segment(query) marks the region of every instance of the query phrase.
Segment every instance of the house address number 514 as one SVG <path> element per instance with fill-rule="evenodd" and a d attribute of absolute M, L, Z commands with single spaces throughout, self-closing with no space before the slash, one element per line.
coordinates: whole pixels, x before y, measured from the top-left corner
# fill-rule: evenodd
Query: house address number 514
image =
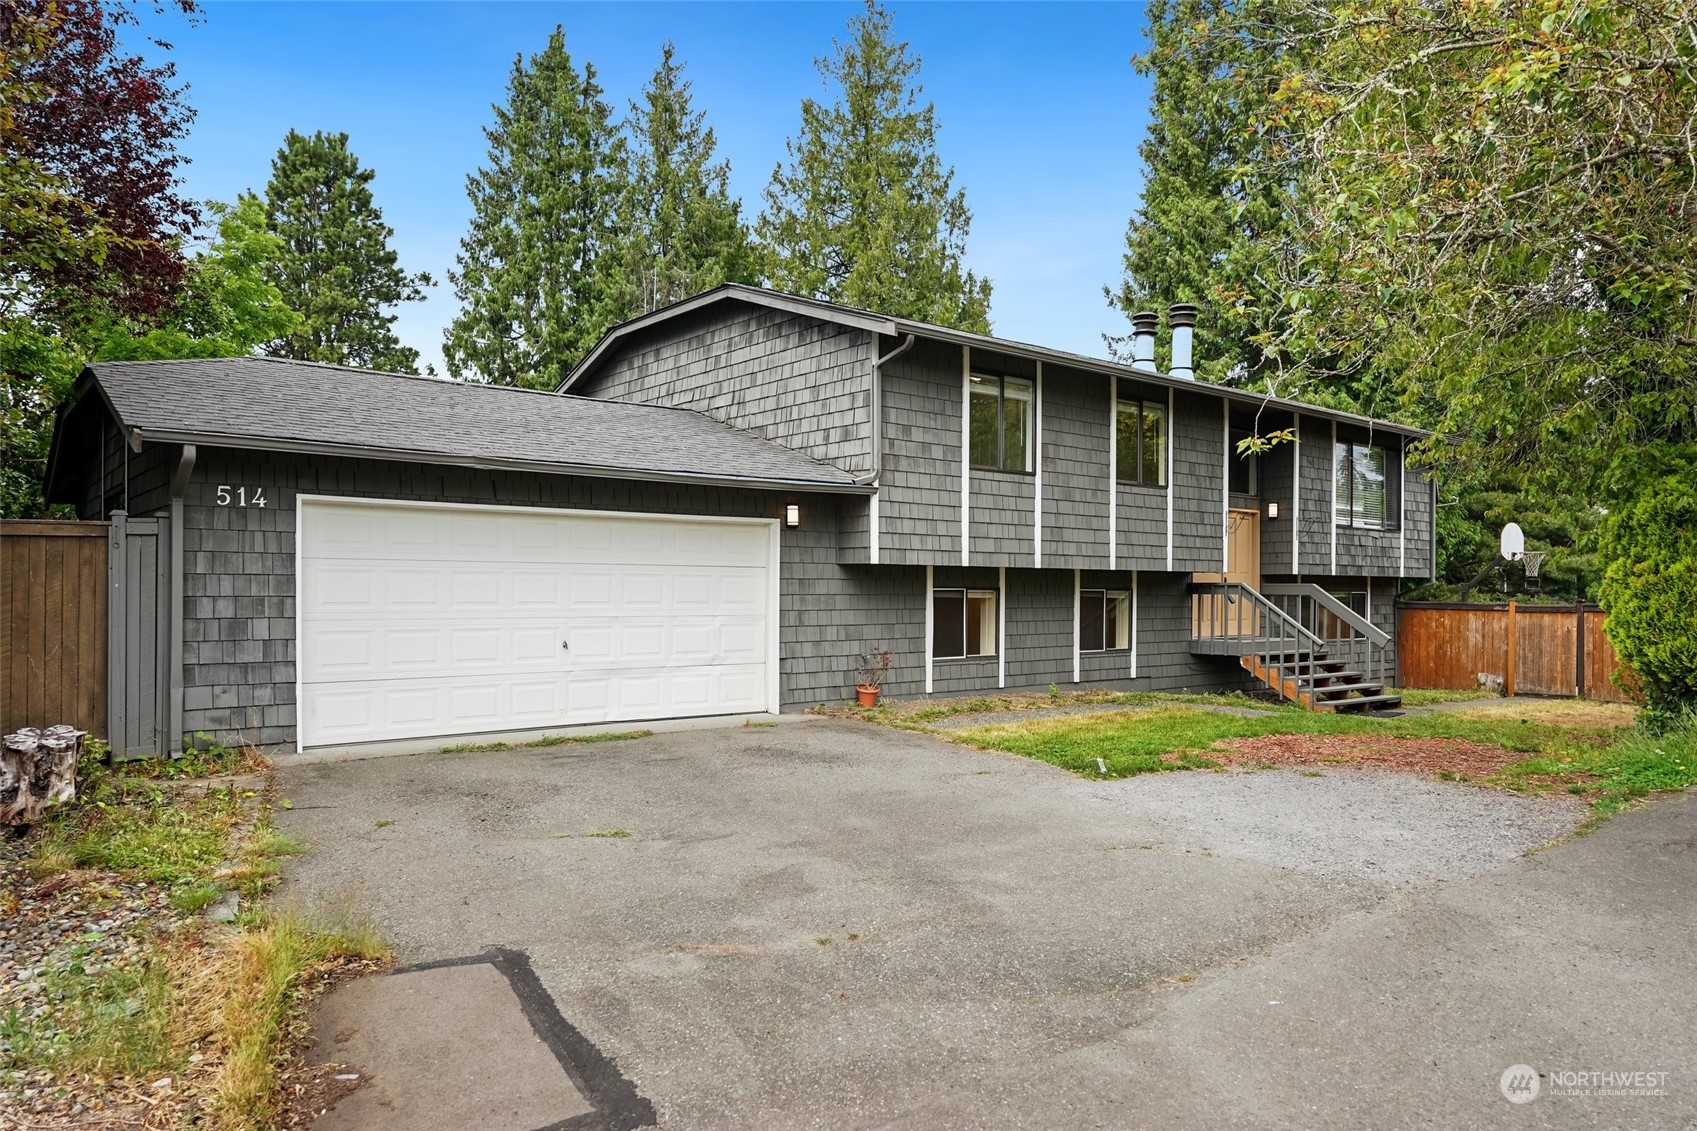
<path fill-rule="evenodd" d="M 263 508 L 269 504 L 265 496 L 263 487 L 248 488 L 244 486 L 218 485 L 216 489 L 216 502 L 218 506 L 258 507 Z"/>

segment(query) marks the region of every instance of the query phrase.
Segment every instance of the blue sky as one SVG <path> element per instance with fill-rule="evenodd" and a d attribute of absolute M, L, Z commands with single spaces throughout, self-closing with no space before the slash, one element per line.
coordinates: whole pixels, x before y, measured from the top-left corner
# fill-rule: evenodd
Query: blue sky
<path fill-rule="evenodd" d="M 403 306 L 397 332 L 429 361 L 440 362 L 441 333 L 457 306 L 446 277 L 469 215 L 463 180 L 486 153 L 481 131 L 503 91 L 515 54 L 538 51 L 555 24 L 564 25 L 575 60 L 594 62 L 615 107 L 637 96 L 667 38 L 675 42 L 750 216 L 798 121 L 800 99 L 822 94 L 812 58 L 825 53 L 859 5 L 848 3 L 212 3 L 197 27 L 170 16 L 147 22 L 164 33 L 198 116 L 187 144 L 187 190 L 196 197 L 228 200 L 244 188 L 263 189 L 276 148 L 287 129 L 346 131 L 358 157 L 378 172 L 373 187 L 405 269 L 430 271 L 439 281 L 429 301 Z M 894 28 L 922 56 L 924 93 L 937 104 L 942 158 L 953 165 L 974 214 L 968 264 L 994 281 L 992 316 L 996 334 L 1101 356 L 1103 332 L 1122 332 L 1121 319 L 1105 305 L 1100 288 L 1119 279 L 1124 230 L 1142 180 L 1136 150 L 1146 125 L 1149 88 L 1128 63 L 1142 45 L 1143 6 L 1123 3 L 893 3 Z"/>

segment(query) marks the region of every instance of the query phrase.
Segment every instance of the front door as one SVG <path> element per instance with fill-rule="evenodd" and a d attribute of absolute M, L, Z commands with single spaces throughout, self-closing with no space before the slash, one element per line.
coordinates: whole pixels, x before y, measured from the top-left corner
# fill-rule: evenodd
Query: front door
<path fill-rule="evenodd" d="M 1227 513 L 1226 572 L 1198 572 L 1192 575 L 1195 581 L 1205 583 L 1237 582 L 1258 590 L 1260 582 L 1259 510 L 1251 508 L 1231 508 Z M 1260 614 L 1245 603 L 1221 594 L 1198 594 L 1192 601 L 1192 634 L 1197 637 L 1257 637 L 1261 631 Z"/>
<path fill-rule="evenodd" d="M 1231 508 L 1228 515 L 1227 568 L 1223 580 L 1242 583 L 1258 589 L 1260 585 L 1260 563 L 1259 510 L 1247 508 Z"/>

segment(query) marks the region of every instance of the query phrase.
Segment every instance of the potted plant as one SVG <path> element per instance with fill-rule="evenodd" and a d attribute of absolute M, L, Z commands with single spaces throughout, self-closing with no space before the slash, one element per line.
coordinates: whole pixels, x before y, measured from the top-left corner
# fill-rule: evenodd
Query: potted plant
<path fill-rule="evenodd" d="M 860 706 L 869 707 L 876 705 L 881 691 L 882 682 L 887 674 L 892 662 L 892 654 L 889 650 L 874 649 L 863 654 L 857 672 L 857 693 Z"/>

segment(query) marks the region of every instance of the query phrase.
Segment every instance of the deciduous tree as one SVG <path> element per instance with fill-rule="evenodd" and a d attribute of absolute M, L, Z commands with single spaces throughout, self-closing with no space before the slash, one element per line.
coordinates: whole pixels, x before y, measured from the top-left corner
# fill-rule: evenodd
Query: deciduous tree
<path fill-rule="evenodd" d="M 170 306 L 185 271 L 180 245 L 199 221 L 196 206 L 181 193 L 179 172 L 185 160 L 176 148 L 193 118 L 170 62 L 154 65 L 120 48 L 117 28 L 134 20 L 129 6 L 89 0 L 15 0 L 5 6 L 4 27 L 9 70 L 5 102 L 12 121 L 6 163 L 26 160 L 55 184 L 65 208 L 36 218 L 100 247 L 102 254 L 53 255 L 23 264 L 7 252 L 9 284 L 25 291 L 33 316 L 63 322 L 97 306 L 124 317 L 149 318 Z"/>
<path fill-rule="evenodd" d="M 261 346 L 289 335 L 301 321 L 272 280 L 276 261 L 283 253 L 283 240 L 268 230 L 265 206 L 258 197 L 245 193 L 233 207 L 210 201 L 205 208 L 217 219 L 217 234 L 204 251 L 189 260 L 185 288 L 165 323 L 143 330 L 123 325 L 110 326 L 103 335 L 96 354 L 97 360 L 142 360 L 242 356 L 252 354 Z"/>

